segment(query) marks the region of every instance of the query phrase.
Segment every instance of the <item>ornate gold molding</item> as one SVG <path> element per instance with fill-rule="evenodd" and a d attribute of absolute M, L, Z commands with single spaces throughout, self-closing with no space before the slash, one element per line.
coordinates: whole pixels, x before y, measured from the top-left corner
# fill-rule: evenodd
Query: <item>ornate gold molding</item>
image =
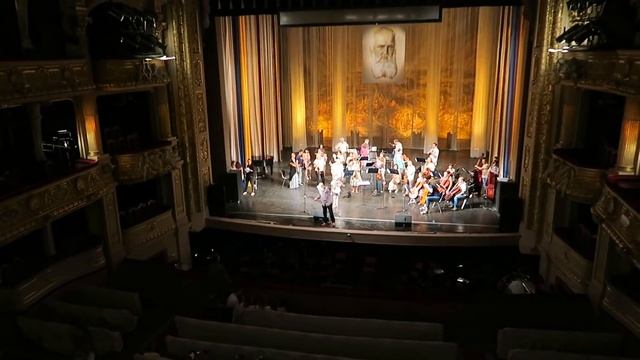
<path fill-rule="evenodd" d="M 544 246 L 552 265 L 558 273 L 574 292 L 579 293 L 586 293 L 588 289 L 592 274 L 593 262 L 585 258 L 568 245 L 563 239 L 554 232 L 549 243 L 545 244 Z"/>
<path fill-rule="evenodd" d="M 640 51 L 612 51 L 608 52 L 586 52 L 564 53 L 555 63 L 555 73 L 558 79 L 570 85 L 631 96 L 640 94 Z"/>
<path fill-rule="evenodd" d="M 128 256 L 141 259 L 145 259 L 153 256 L 168 247 L 169 242 L 176 242 L 175 229 L 176 225 L 170 210 L 155 217 L 126 229 L 123 229 L 123 235 L 125 247 Z"/>
<path fill-rule="evenodd" d="M 605 185 L 602 195 L 596 204 L 592 208 L 592 212 L 595 220 L 599 222 L 601 227 L 611 235 L 611 239 L 622 249 L 622 251 L 637 261 L 640 261 L 640 239 L 637 234 L 640 234 L 640 215 L 632 208 L 617 194 L 607 185 Z"/>
<path fill-rule="evenodd" d="M 552 155 L 552 159 L 549 167 L 545 174 L 547 182 L 557 191 L 561 194 L 577 202 L 589 204 L 595 203 L 598 199 L 600 195 L 604 181 L 603 180 L 606 173 L 604 169 L 595 169 L 578 166 L 562 156 L 561 152 L 557 152 Z"/>
<path fill-rule="evenodd" d="M 106 261 L 101 245 L 95 248 L 57 262 L 53 264 L 19 285 L 12 288 L 0 288 L 0 303 L 5 309 L 24 310 L 57 288 L 71 281 L 103 268 L 106 266 Z"/>
<path fill-rule="evenodd" d="M 119 59 L 115 60 L 98 60 L 94 61 L 93 66 L 95 82 L 98 89 L 111 91 L 112 90 L 120 90 L 158 86 L 165 86 L 169 81 L 169 76 L 165 65 L 166 61 L 155 59 L 146 60 L 142 59 Z"/>
<path fill-rule="evenodd" d="M 90 67 L 85 59 L 77 60 L 40 61 L 28 62 L 0 62 L 0 104 L 16 104 L 54 98 L 70 97 L 95 89 L 91 74 Z"/>
<path fill-rule="evenodd" d="M 24 234 L 46 225 L 47 222 L 63 216 L 100 198 L 113 189 L 115 185 L 112 174 L 112 165 L 107 162 L 100 162 L 82 171 L 25 193 L 0 202 L 0 221 L 3 225 L 3 230 L 0 234 L 0 247 Z"/>
<path fill-rule="evenodd" d="M 177 166 L 180 160 L 177 145 L 175 141 L 163 143 L 161 146 L 148 150 L 130 154 L 121 154 L 113 156 L 113 161 L 116 167 L 115 171 L 117 182 L 124 183 L 133 183 L 145 181 L 167 173 Z"/>
<path fill-rule="evenodd" d="M 637 336 L 640 336 L 640 305 L 626 295 L 610 284 L 607 284 L 602 304 L 603 308 L 615 318 L 623 324 Z"/>

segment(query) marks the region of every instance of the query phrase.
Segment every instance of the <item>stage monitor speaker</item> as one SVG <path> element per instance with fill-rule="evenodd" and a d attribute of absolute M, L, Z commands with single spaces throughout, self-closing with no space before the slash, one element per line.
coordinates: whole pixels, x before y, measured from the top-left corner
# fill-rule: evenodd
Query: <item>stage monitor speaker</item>
<path fill-rule="evenodd" d="M 395 217 L 395 226 L 396 228 L 407 229 L 411 229 L 412 221 L 412 216 L 407 214 L 396 214 Z"/>
<path fill-rule="evenodd" d="M 240 200 L 243 189 L 241 171 L 232 171 L 225 174 L 224 179 L 224 201 L 228 203 L 233 202 L 237 203 Z"/>
<path fill-rule="evenodd" d="M 215 183 L 207 186 L 207 202 L 210 216 L 225 216 L 224 187 L 220 184 Z"/>
<path fill-rule="evenodd" d="M 501 182 L 497 182 L 496 197 L 496 208 L 500 215 L 499 226 L 501 232 L 518 232 L 521 219 L 522 203 L 518 195 L 518 184 L 513 181 Z"/>

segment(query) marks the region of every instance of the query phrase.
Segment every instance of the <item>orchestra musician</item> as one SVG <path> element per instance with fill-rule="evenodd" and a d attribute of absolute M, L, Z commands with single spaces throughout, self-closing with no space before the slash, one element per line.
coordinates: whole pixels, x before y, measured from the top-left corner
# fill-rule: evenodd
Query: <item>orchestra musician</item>
<path fill-rule="evenodd" d="M 494 156 L 493 160 L 489 168 L 489 172 L 488 181 L 486 192 L 486 196 L 489 200 L 493 201 L 495 198 L 495 191 L 497 183 L 497 179 L 499 175 L 498 158 L 497 156 Z"/>
<path fill-rule="evenodd" d="M 489 165 L 487 162 L 485 157 L 480 158 L 480 164 L 475 166 L 474 168 L 475 168 L 476 173 L 479 173 L 482 187 L 480 192 L 484 192 L 486 195 L 486 189 L 488 180 L 489 170 Z"/>
<path fill-rule="evenodd" d="M 439 155 L 440 149 L 439 151 L 438 145 L 435 141 L 433 144 L 432 142 L 432 146 L 428 153 L 426 154 L 428 159 L 431 159 L 431 162 L 433 162 L 435 167 L 436 166 L 437 166 Z"/>
<path fill-rule="evenodd" d="M 414 186 L 411 189 L 408 194 L 409 198 L 410 196 L 409 204 L 415 204 L 423 189 L 426 183 L 426 177 L 423 172 L 420 172 Z"/>
<path fill-rule="evenodd" d="M 444 171 L 442 176 L 437 186 L 438 191 L 443 194 L 450 190 L 453 185 L 453 181 L 455 172 L 455 170 L 452 164 L 449 164 L 449 167 Z"/>
<path fill-rule="evenodd" d="M 485 162 L 486 164 L 486 157 L 484 153 L 483 153 L 476 163 L 474 167 L 473 180 L 475 190 L 476 189 L 481 189 L 482 183 L 482 167 Z"/>
<path fill-rule="evenodd" d="M 432 203 L 440 201 L 442 194 L 439 190 L 437 186 L 434 186 L 428 183 L 427 187 L 429 190 L 429 194 L 426 198 L 426 200 L 423 207 L 420 208 L 420 213 L 423 214 L 428 213 L 429 211 L 430 206 Z"/>
<path fill-rule="evenodd" d="M 305 173 L 305 177 L 307 181 L 310 180 L 311 176 L 310 177 L 311 171 L 311 157 L 310 153 L 308 149 L 305 149 L 302 155 L 302 159 L 304 164 Z"/>
<path fill-rule="evenodd" d="M 378 169 L 378 171 L 375 176 L 375 186 L 374 191 L 372 195 L 376 196 L 382 194 L 384 190 L 385 180 L 384 174 L 385 170 L 385 165 L 386 161 L 383 150 L 379 153 L 373 166 Z"/>
<path fill-rule="evenodd" d="M 393 161 L 397 168 L 400 172 L 404 171 L 403 152 L 403 147 L 399 140 L 394 138 L 393 142 L 394 150 Z"/>
<path fill-rule="evenodd" d="M 391 179 L 389 183 L 388 188 L 389 193 L 397 193 L 399 188 L 401 184 L 402 177 L 401 173 L 397 173 L 399 174 L 392 174 Z"/>
<path fill-rule="evenodd" d="M 342 136 L 336 144 L 334 150 L 339 153 L 345 154 L 347 152 L 348 148 L 348 144 Z"/>
<path fill-rule="evenodd" d="M 317 174 L 317 178 L 319 182 L 324 182 L 325 176 L 325 171 L 327 160 L 327 156 L 321 144 L 316 154 L 316 157 L 313 163 L 314 167 L 315 170 Z"/>
<path fill-rule="evenodd" d="M 453 206 L 452 210 L 456 212 L 459 200 L 464 200 L 467 196 L 466 191 L 467 193 L 467 184 L 463 177 L 460 176 L 455 186 L 449 191 L 445 195 L 445 200 L 450 201 L 453 199 Z"/>
<path fill-rule="evenodd" d="M 369 140 L 367 137 L 364 141 L 364 142 L 360 147 L 359 153 L 360 157 L 369 157 Z"/>

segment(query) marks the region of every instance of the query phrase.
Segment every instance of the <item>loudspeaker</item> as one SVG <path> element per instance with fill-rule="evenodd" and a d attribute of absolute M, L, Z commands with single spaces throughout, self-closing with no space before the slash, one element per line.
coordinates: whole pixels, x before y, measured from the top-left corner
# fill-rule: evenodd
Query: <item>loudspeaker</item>
<path fill-rule="evenodd" d="M 224 179 L 224 201 L 228 203 L 233 202 L 237 203 L 240 200 L 243 189 L 242 183 L 242 179 L 240 171 L 233 171 L 225 174 Z"/>
<path fill-rule="evenodd" d="M 396 214 L 395 217 L 395 227 L 398 228 L 407 229 L 411 229 L 412 220 L 412 216 L 411 215 L 403 214 Z"/>
<path fill-rule="evenodd" d="M 222 185 L 214 183 L 207 187 L 207 202 L 210 216 L 225 216 L 226 211 L 225 210 L 224 193 L 224 189 Z"/>
<path fill-rule="evenodd" d="M 499 222 L 499 227 L 501 232 L 518 232 L 521 219 L 522 207 L 522 203 L 518 195 L 518 184 L 513 181 L 501 182 L 497 182 L 496 195 L 496 208 L 500 215 Z"/>

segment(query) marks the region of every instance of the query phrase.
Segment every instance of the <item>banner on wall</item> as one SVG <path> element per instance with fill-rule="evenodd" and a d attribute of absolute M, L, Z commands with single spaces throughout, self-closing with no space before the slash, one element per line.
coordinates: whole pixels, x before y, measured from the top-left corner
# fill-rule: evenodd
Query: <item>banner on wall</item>
<path fill-rule="evenodd" d="M 372 26 L 365 29 L 362 40 L 363 56 L 363 83 L 396 83 L 401 82 L 404 78 L 405 50 L 405 32 L 403 28 L 399 26 L 389 25 L 383 25 L 379 26 Z"/>

